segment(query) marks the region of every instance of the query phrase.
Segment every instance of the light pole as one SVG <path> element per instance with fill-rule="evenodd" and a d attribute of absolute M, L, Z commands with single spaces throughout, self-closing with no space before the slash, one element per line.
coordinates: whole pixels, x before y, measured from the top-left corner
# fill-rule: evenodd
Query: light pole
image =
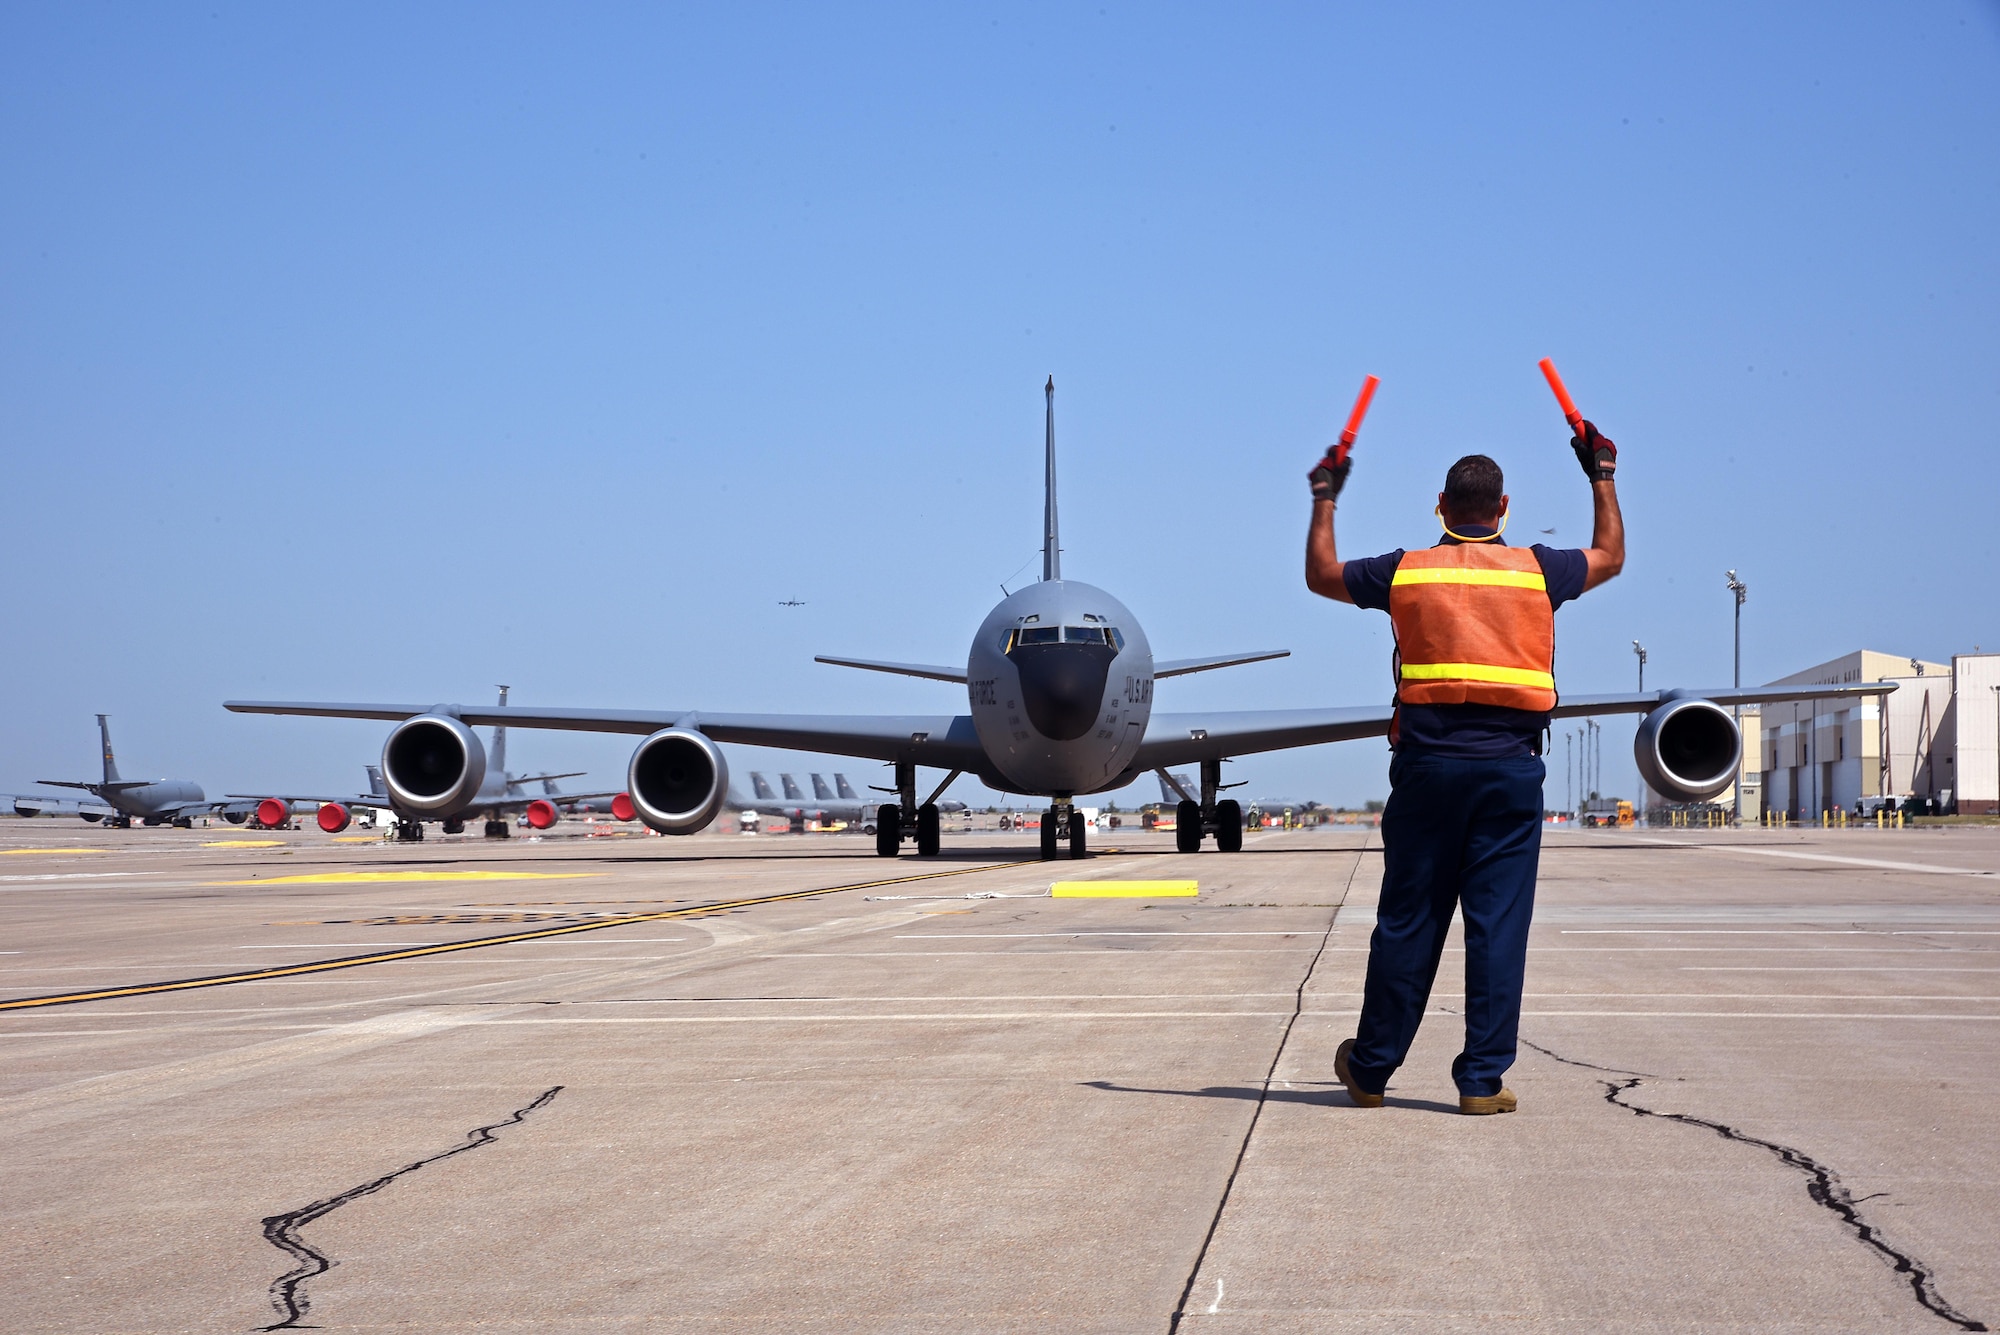
<path fill-rule="evenodd" d="M 1632 643 L 1633 650 L 1637 658 L 1638 666 L 1638 682 L 1637 689 L 1641 694 L 1644 689 L 1644 677 L 1645 667 L 1648 660 L 1648 653 L 1641 643 L 1635 639 Z"/>
<path fill-rule="evenodd" d="M 1727 586 L 1734 596 L 1734 637 L 1732 686 L 1739 689 L 1741 684 L 1741 611 L 1747 596 L 1747 584 L 1740 579 L 1736 570 L 1727 570 Z M 1741 825 L 1742 774 L 1740 765 L 1733 788 L 1732 823 Z M 1740 737 L 1740 705 L 1732 705 L 1732 717 L 1737 725 Z"/>
<path fill-rule="evenodd" d="M 1996 814 L 2000 814 L 2000 683 L 1991 687 L 1995 694 L 1996 724 L 1996 798 L 1993 809 Z"/>
<path fill-rule="evenodd" d="M 1565 730 L 1565 757 L 1566 803 L 1573 817 L 1575 812 L 1574 789 L 1574 730 Z"/>

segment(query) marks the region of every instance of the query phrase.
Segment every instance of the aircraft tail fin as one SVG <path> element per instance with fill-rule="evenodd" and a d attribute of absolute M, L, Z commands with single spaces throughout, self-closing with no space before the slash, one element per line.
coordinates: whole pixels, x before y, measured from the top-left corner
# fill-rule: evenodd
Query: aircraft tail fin
<path fill-rule="evenodd" d="M 1043 581 L 1060 580 L 1060 551 L 1058 518 L 1053 404 L 1054 400 L 1053 378 L 1051 374 L 1045 387 L 1046 405 L 1045 430 L 1045 504 L 1043 558 Z"/>
<path fill-rule="evenodd" d="M 1159 778 L 1162 805 L 1174 805 L 1183 800 L 1191 800 L 1196 787 L 1193 780 L 1185 774 L 1168 775 L 1165 771 L 1159 771 Z M 1174 787 L 1179 784 L 1179 791 Z"/>
<path fill-rule="evenodd" d="M 834 776 L 836 792 L 839 798 L 846 800 L 858 801 L 859 799 L 844 773 L 836 772 Z"/>
<path fill-rule="evenodd" d="M 775 800 L 775 795 L 772 791 L 766 778 L 762 773 L 752 771 L 749 776 L 753 787 L 754 796 L 758 799 L 768 801 Z"/>
<path fill-rule="evenodd" d="M 492 743 L 488 754 L 489 762 L 493 769 L 505 777 L 506 772 L 506 727 L 496 725 L 493 730 Z M 506 685 L 499 685 L 498 706 L 504 708 L 507 704 L 510 687 Z"/>
<path fill-rule="evenodd" d="M 108 728 L 108 715 L 98 713 L 96 717 L 100 729 L 102 749 L 102 777 L 104 784 L 108 785 L 120 782 L 120 775 L 116 763 Z"/>
<path fill-rule="evenodd" d="M 815 800 L 822 801 L 834 801 L 834 793 L 829 788 L 823 776 L 817 772 L 809 775 L 812 786 Z"/>
<path fill-rule="evenodd" d="M 369 792 L 371 796 L 387 797 L 389 794 L 379 766 L 370 764 L 365 767 L 369 782 Z"/>
<path fill-rule="evenodd" d="M 788 773 L 780 773 L 779 777 L 785 799 L 789 801 L 803 801 L 803 795 L 792 775 Z"/>

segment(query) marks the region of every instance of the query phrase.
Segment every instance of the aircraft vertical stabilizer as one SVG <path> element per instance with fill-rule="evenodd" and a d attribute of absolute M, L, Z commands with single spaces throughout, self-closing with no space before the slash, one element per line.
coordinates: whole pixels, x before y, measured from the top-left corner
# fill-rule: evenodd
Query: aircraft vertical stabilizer
<path fill-rule="evenodd" d="M 1046 403 L 1045 434 L 1045 506 L 1043 559 L 1043 581 L 1060 580 L 1060 552 L 1057 498 L 1053 405 L 1053 378 L 1051 374 L 1045 387 Z"/>
<path fill-rule="evenodd" d="M 104 784 L 109 785 L 120 781 L 120 775 L 116 765 L 113 748 L 108 729 L 108 715 L 99 713 L 96 717 L 100 728 L 102 748 L 102 779 Z"/>
<path fill-rule="evenodd" d="M 492 737 L 492 744 L 489 750 L 489 759 L 493 771 L 501 775 L 504 781 L 506 773 L 506 728 L 502 726 L 495 726 Z M 498 688 L 498 706 L 503 708 L 507 705 L 510 686 L 501 684 Z"/>

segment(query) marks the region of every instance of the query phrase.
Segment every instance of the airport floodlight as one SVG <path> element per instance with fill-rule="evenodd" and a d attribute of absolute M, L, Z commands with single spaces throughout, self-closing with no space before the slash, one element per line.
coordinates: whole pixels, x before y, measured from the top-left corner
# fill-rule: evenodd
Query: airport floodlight
<path fill-rule="evenodd" d="M 1648 656 L 1647 651 L 1641 643 L 1635 639 L 1632 643 L 1633 650 L 1637 658 L 1638 664 L 1638 675 L 1637 688 L 1642 694 L 1644 689 L 1644 674 Z"/>

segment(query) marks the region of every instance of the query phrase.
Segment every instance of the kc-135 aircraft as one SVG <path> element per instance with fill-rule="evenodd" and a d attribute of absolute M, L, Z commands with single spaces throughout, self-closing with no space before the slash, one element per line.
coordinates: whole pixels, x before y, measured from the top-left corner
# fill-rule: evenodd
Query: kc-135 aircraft
<path fill-rule="evenodd" d="M 107 827 L 128 828 L 136 818 L 145 826 L 168 825 L 189 829 L 197 816 L 219 815 L 234 823 L 242 823 L 254 809 L 255 803 L 209 800 L 199 785 L 187 780 L 123 780 L 119 774 L 108 729 L 108 715 L 97 714 L 101 740 L 102 777 L 98 782 L 37 780 L 45 786 L 84 790 L 89 798 L 71 799 L 16 794 L 9 799 L 17 816 L 76 815 L 89 822 L 102 821 Z"/>
<path fill-rule="evenodd" d="M 1058 531 L 1053 377 L 1045 388 L 1045 494 L 1041 580 L 1003 598 L 981 621 L 962 667 L 821 656 L 820 662 L 957 684 L 967 691 L 968 712 L 897 715 L 745 714 L 686 708 L 656 710 L 232 701 L 224 706 L 235 712 L 380 719 L 397 723 L 385 743 L 380 767 L 398 805 L 418 812 L 455 810 L 468 804 L 486 781 L 486 755 L 471 727 L 484 724 L 643 735 L 629 762 L 627 793 L 640 818 L 663 835 L 691 834 L 708 826 L 728 802 L 729 776 L 721 742 L 870 758 L 894 764 L 896 801 L 879 808 L 877 853 L 892 858 L 911 835 L 921 856 L 940 851 L 938 796 L 965 772 L 996 790 L 1050 799 L 1041 827 L 1041 855 L 1052 859 L 1066 840 L 1071 858 L 1085 856 L 1085 825 L 1075 797 L 1124 787 L 1145 773 L 1198 764 L 1200 783 L 1177 808 L 1176 847 L 1193 853 L 1210 834 L 1221 852 L 1241 849 L 1244 822 L 1238 802 L 1222 799 L 1221 764 L 1233 756 L 1386 735 L 1393 706 L 1158 713 L 1153 710 L 1155 684 L 1164 679 L 1285 656 L 1281 649 L 1157 661 L 1134 613 L 1102 589 L 1062 577 Z M 1893 683 L 1651 692 L 1571 697 L 1557 703 L 1555 717 L 1644 713 L 1634 749 L 1643 778 L 1668 800 L 1695 801 L 1719 794 L 1734 778 L 1742 756 L 1741 733 L 1725 705 L 1888 693 Z M 946 770 L 944 781 L 919 801 L 918 770 Z"/>

